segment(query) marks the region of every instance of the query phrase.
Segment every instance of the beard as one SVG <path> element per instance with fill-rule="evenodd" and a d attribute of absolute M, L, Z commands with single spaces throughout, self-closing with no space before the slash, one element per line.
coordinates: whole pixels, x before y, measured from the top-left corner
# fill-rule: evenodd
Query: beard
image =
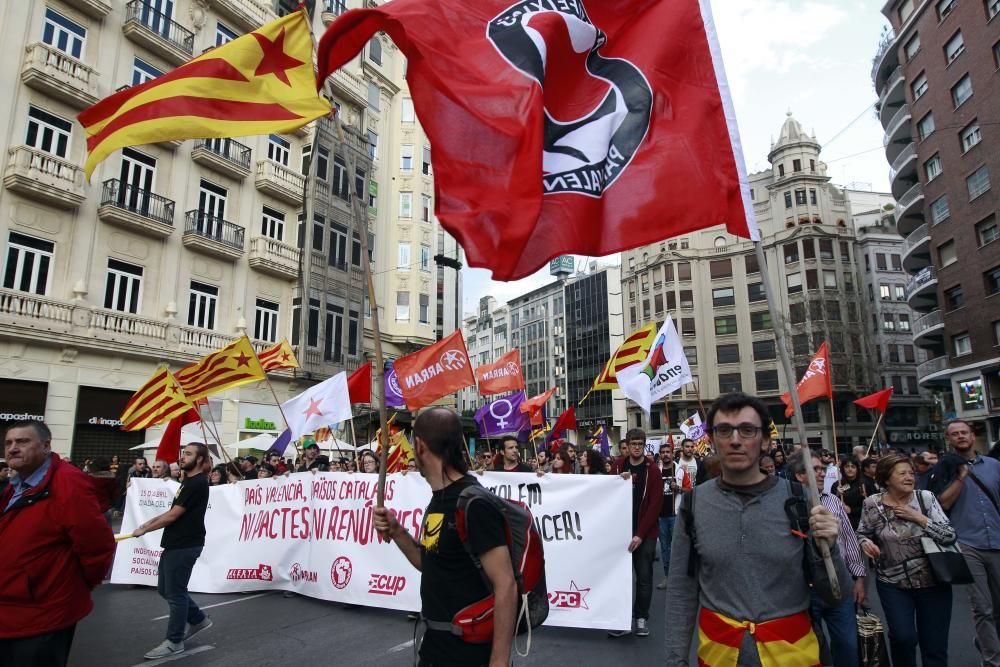
<path fill-rule="evenodd" d="M 189 462 L 179 462 L 179 469 L 185 472 L 190 472 L 196 469 L 199 465 L 197 459 Z"/>

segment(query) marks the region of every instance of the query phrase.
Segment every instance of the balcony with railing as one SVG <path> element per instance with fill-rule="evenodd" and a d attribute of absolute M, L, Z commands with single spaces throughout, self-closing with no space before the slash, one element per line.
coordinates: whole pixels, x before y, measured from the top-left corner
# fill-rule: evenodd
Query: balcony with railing
<path fill-rule="evenodd" d="M 912 141 L 911 121 L 912 116 L 909 104 L 903 104 L 894 114 L 886 126 L 884 143 L 887 159 L 892 164 L 908 143 Z"/>
<path fill-rule="evenodd" d="M 88 328 L 88 335 L 96 339 L 126 343 L 132 346 L 154 347 L 163 350 L 166 346 L 168 325 L 165 321 L 158 321 L 140 317 L 136 315 L 115 310 L 95 309 L 90 312 Z"/>
<path fill-rule="evenodd" d="M 323 0 L 323 9 L 321 15 L 321 19 L 324 25 L 327 26 L 337 17 L 342 14 L 347 10 L 346 4 L 346 0 Z"/>
<path fill-rule="evenodd" d="M 61 302 L 44 296 L 7 289 L 0 289 L 0 323 L 8 333 L 14 328 L 29 329 L 35 331 L 50 332 L 62 334 L 70 332 L 73 326 L 73 314 L 74 308 L 71 303 Z"/>
<path fill-rule="evenodd" d="M 898 232 L 904 238 L 925 222 L 924 209 L 924 195 L 921 183 L 916 183 L 901 197 L 897 201 L 897 206 L 895 210 Z"/>
<path fill-rule="evenodd" d="M 71 210 L 78 208 L 86 196 L 83 172 L 79 166 L 45 152 L 23 145 L 9 149 L 7 166 L 4 171 L 3 183 L 8 190 L 33 200 L 58 208 Z"/>
<path fill-rule="evenodd" d="M 165 238 L 174 232 L 175 201 L 116 179 L 109 179 L 103 182 L 101 199 L 97 217 L 104 221 L 155 238 Z"/>
<path fill-rule="evenodd" d="M 264 194 L 271 196 L 293 205 L 301 205 L 303 201 L 304 177 L 300 174 L 285 166 L 271 160 L 259 160 L 257 164 L 255 183 L 257 190 Z"/>
<path fill-rule="evenodd" d="M 918 159 L 915 142 L 910 142 L 897 157 L 893 162 L 890 169 L 890 180 L 893 197 L 898 200 L 918 181 L 917 165 Z"/>
<path fill-rule="evenodd" d="M 905 293 L 907 301 L 913 309 L 927 308 L 928 304 L 925 302 L 928 297 L 932 297 L 936 303 L 936 288 L 938 281 L 935 266 L 928 266 L 923 268 L 920 272 L 910 278 L 906 286 Z M 917 303 L 921 299 L 925 300 Z"/>
<path fill-rule="evenodd" d="M 110 3 L 103 0 L 63 0 L 64 3 L 79 10 L 90 17 L 97 19 L 102 19 L 110 12 L 112 8 Z"/>
<path fill-rule="evenodd" d="M 931 265 L 930 248 L 931 237 L 928 224 L 924 223 L 909 234 L 904 240 L 902 246 L 902 263 L 904 270 L 912 274 L 917 272 L 927 266 Z"/>
<path fill-rule="evenodd" d="M 276 17 L 267 5 L 272 3 L 265 3 L 258 0 L 212 0 L 212 4 L 217 12 L 241 28 L 247 31 L 255 30 Z"/>
<path fill-rule="evenodd" d="M 26 54 L 21 71 L 21 79 L 24 84 L 44 94 L 65 102 L 78 109 L 82 109 L 92 105 L 98 101 L 97 86 L 99 75 L 95 69 L 57 49 L 41 42 L 37 42 L 27 46 L 25 50 Z"/>
<path fill-rule="evenodd" d="M 939 357 L 933 358 L 918 365 L 916 369 L 919 383 L 923 385 L 936 384 L 945 384 L 949 382 L 950 366 L 947 354 Z"/>
<path fill-rule="evenodd" d="M 196 139 L 191 155 L 193 161 L 237 180 L 241 180 L 250 174 L 251 168 L 251 148 L 231 139 Z"/>
<path fill-rule="evenodd" d="M 887 83 L 881 93 L 879 100 L 879 117 L 884 129 L 887 121 L 900 104 L 905 103 L 905 80 L 901 66 L 897 66 L 889 76 Z"/>
<path fill-rule="evenodd" d="M 197 210 L 192 210 L 185 213 L 185 226 L 182 242 L 186 247 L 223 259 L 236 260 L 244 254 L 244 228 L 240 226 L 222 219 Z"/>
<path fill-rule="evenodd" d="M 250 239 L 250 244 L 248 260 L 251 267 L 259 271 L 281 278 L 295 280 L 299 274 L 299 264 L 301 251 L 297 248 L 272 238 L 263 236 L 255 236 Z"/>
<path fill-rule="evenodd" d="M 132 0 L 125 5 L 125 14 L 122 30 L 125 37 L 175 65 L 180 65 L 194 57 L 194 33 L 180 25 L 169 16 L 161 12 L 147 0 Z"/>
<path fill-rule="evenodd" d="M 912 335 L 915 344 L 922 347 L 933 346 L 938 346 L 943 339 L 944 333 L 944 322 L 943 311 L 940 309 L 936 309 L 916 319 L 913 324 Z"/>
<path fill-rule="evenodd" d="M 871 74 L 875 90 L 880 94 L 889 76 L 899 64 L 895 35 L 890 29 L 886 28 L 882 35 L 876 52 L 873 59 L 873 65 Z"/>

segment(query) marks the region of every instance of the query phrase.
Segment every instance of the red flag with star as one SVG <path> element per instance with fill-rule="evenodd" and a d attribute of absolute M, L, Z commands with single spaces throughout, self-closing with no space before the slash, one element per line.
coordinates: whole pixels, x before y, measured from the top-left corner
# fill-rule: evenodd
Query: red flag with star
<path fill-rule="evenodd" d="M 258 360 L 249 340 L 244 336 L 227 346 L 202 358 L 200 361 L 185 367 L 178 371 L 175 376 L 188 399 L 193 401 L 230 388 L 265 379 L 266 375 Z"/>
<path fill-rule="evenodd" d="M 282 411 L 287 421 L 292 440 L 296 440 L 303 435 L 313 433 L 318 429 L 332 426 L 352 417 L 351 405 L 346 372 L 341 372 L 308 389 L 296 397 L 282 404 Z"/>
<path fill-rule="evenodd" d="M 113 94 L 81 112 L 78 118 L 85 131 L 89 153 L 84 168 L 88 180 L 96 166 L 111 153 L 122 147 L 184 139 L 236 137 L 290 132 L 332 111 L 329 102 L 317 94 L 316 79 L 312 64 L 312 43 L 311 32 L 304 11 L 295 11 L 248 34 L 211 49 L 168 73 L 144 83 Z"/>
<path fill-rule="evenodd" d="M 191 403 L 176 379 L 165 366 L 161 366 L 146 383 L 135 392 L 126 405 L 120 417 L 123 430 L 130 431 L 140 430 L 167 421 L 185 413 L 191 408 Z"/>

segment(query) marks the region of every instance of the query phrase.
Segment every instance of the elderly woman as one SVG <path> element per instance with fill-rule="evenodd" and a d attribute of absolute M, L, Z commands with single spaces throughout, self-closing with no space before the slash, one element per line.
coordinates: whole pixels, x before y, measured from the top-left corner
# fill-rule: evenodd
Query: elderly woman
<path fill-rule="evenodd" d="M 921 538 L 928 537 L 944 547 L 955 542 L 956 534 L 934 495 L 930 492 L 914 490 L 915 476 L 911 461 L 906 456 L 888 455 L 877 463 L 875 481 L 886 490 L 868 496 L 864 501 L 857 533 L 862 551 L 875 560 L 877 577 L 876 584 L 888 626 L 893 667 L 913 667 L 917 666 L 916 649 L 919 644 L 923 667 L 947 667 L 948 638 L 952 606 L 951 585 L 937 583 L 921 544 Z"/>

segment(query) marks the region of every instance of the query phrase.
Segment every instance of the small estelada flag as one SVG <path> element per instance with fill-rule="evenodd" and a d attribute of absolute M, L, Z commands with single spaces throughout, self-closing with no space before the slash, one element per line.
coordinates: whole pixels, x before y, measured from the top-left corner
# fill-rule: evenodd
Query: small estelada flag
<path fill-rule="evenodd" d="M 824 396 L 833 396 L 832 383 L 829 368 L 828 347 L 825 340 L 817 351 L 796 387 L 801 405 L 809 401 Z M 786 392 L 779 397 L 786 404 L 785 417 L 791 417 L 794 411 L 790 392 Z"/>
<path fill-rule="evenodd" d="M 124 147 L 175 140 L 202 138 L 223 138 L 291 132 L 315 119 L 330 113 L 330 103 L 318 95 L 313 64 L 312 36 L 304 11 L 294 11 L 245 35 L 210 50 L 166 74 L 103 99 L 79 114 L 78 119 L 86 133 L 88 154 L 84 169 L 88 180 L 96 166 L 115 150 Z"/>
<path fill-rule="evenodd" d="M 592 385 L 591 391 L 617 389 L 619 385 L 616 374 L 620 370 L 634 364 L 644 361 L 655 339 L 657 332 L 656 322 L 652 322 L 630 334 L 614 353 Z"/>
<path fill-rule="evenodd" d="M 299 364 L 287 339 L 283 340 L 271 347 L 258 354 L 258 359 L 264 371 L 268 372 L 281 369 L 292 369 L 299 368 Z"/>
<path fill-rule="evenodd" d="M 434 344 L 395 360 L 393 368 L 396 372 L 399 386 L 404 400 L 408 409 L 414 410 L 430 404 L 442 397 L 474 384 L 475 380 L 465 343 L 460 330 L 456 331 Z"/>
<path fill-rule="evenodd" d="M 189 400 L 193 401 L 224 390 L 245 384 L 266 379 L 266 375 L 258 360 L 254 350 L 248 338 L 243 336 L 224 348 L 205 356 L 199 361 L 177 371 L 176 378 Z"/>
<path fill-rule="evenodd" d="M 502 356 L 495 363 L 482 365 L 475 369 L 475 374 L 479 389 L 479 394 L 483 396 L 524 389 L 525 385 L 521 365 L 519 350 L 515 348 Z"/>
<path fill-rule="evenodd" d="M 161 366 L 128 401 L 120 417 L 123 430 L 132 431 L 144 429 L 164 422 L 184 414 L 192 408 L 191 402 L 174 376 L 165 366 Z"/>

